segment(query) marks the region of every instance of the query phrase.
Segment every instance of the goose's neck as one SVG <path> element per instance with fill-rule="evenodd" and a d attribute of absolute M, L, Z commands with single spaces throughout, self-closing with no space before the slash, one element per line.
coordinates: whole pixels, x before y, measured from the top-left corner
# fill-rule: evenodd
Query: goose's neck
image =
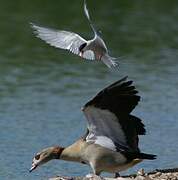
<path fill-rule="evenodd" d="M 77 142 L 63 149 L 63 150 L 60 155 L 60 159 L 68 161 L 72 161 L 81 162 L 82 156 L 82 147 L 83 145 L 81 141 L 77 141 Z"/>

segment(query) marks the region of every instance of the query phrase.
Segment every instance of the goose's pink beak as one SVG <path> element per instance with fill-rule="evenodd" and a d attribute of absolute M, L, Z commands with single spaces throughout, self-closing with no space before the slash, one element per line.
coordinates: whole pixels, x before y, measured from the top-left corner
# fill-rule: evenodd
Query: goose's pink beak
<path fill-rule="evenodd" d="M 31 172 L 36 169 L 38 165 L 34 163 L 32 163 L 32 167 L 30 168 L 29 172 Z"/>

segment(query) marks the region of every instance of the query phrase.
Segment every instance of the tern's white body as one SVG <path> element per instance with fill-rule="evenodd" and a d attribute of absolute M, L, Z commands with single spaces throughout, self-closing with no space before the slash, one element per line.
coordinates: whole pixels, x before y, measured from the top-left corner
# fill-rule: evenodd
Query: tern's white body
<path fill-rule="evenodd" d="M 86 51 L 90 50 L 94 52 L 95 58 L 95 59 L 100 60 L 101 60 L 101 59 L 104 55 L 108 53 L 107 48 L 103 40 L 98 36 L 97 36 L 93 39 L 88 41 L 86 47 L 82 50 Z"/>

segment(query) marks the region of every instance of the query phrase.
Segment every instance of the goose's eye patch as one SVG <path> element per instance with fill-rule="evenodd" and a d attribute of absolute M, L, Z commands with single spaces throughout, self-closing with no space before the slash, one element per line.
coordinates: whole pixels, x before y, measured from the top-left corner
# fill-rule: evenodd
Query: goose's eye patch
<path fill-rule="evenodd" d="M 34 157 L 36 158 L 34 159 L 39 160 L 40 156 L 40 154 L 39 154 Z"/>

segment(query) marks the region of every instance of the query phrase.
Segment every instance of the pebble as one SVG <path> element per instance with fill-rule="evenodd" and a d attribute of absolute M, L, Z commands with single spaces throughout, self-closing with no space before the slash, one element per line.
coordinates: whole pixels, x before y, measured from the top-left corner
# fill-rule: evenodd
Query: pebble
<path fill-rule="evenodd" d="M 142 176 L 144 176 L 145 173 L 143 168 L 141 168 L 137 173 L 137 175 Z"/>
<path fill-rule="evenodd" d="M 157 177 L 162 175 L 162 173 L 160 172 L 158 172 L 153 176 Z"/>
<path fill-rule="evenodd" d="M 134 179 L 137 180 L 145 180 L 145 177 L 140 175 L 139 175 Z"/>

